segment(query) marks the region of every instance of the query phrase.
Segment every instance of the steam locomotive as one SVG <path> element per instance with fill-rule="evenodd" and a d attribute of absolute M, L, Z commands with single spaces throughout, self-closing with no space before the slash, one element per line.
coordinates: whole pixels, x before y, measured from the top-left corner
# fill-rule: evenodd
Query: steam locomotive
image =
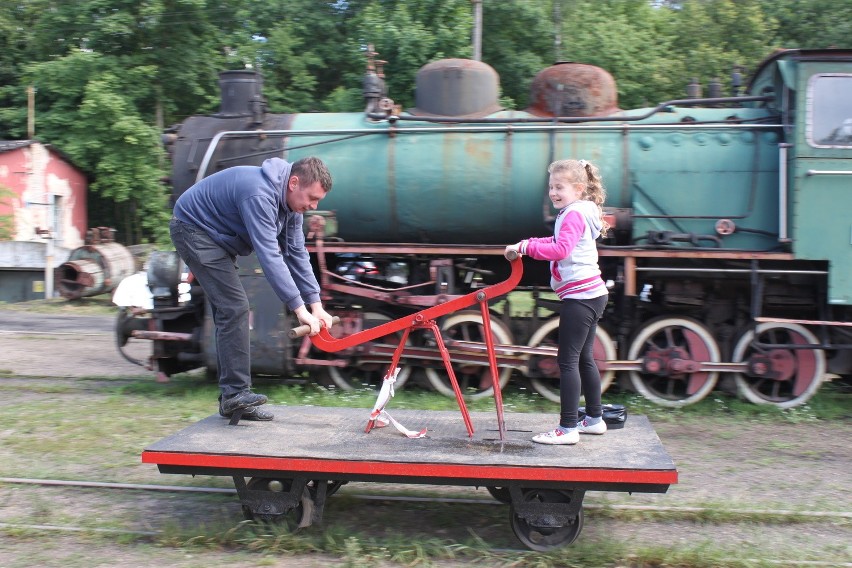
<path fill-rule="evenodd" d="M 531 107 L 519 112 L 500 108 L 498 74 L 486 63 L 456 58 L 427 63 L 417 74 L 415 108 L 402 109 L 387 96 L 381 66 L 370 56 L 364 81 L 365 112 L 276 114 L 266 112 L 261 76 L 249 70 L 221 73 L 222 109 L 213 116 L 193 116 L 164 135 L 173 164 L 171 181 L 175 197 L 209 174 L 234 165 L 257 165 L 272 155 L 292 161 L 311 154 L 322 157 L 333 174 L 335 186 L 304 226 L 327 308 L 342 319 L 340 333 L 347 334 L 403 316 L 505 278 L 504 246 L 526 237 L 551 235 L 555 213 L 547 197 L 547 165 L 558 158 L 584 158 L 598 165 L 608 192 L 606 214 L 613 229 L 599 244 L 601 268 L 610 289 L 610 303 L 598 331 L 595 354 L 606 388 L 616 380 L 659 405 L 672 407 L 696 403 L 717 388 L 731 388 L 751 402 L 788 408 L 808 401 L 827 378 L 851 375 L 852 234 L 847 207 L 852 207 L 852 50 L 779 50 L 761 63 L 746 86 L 736 81 L 729 96 L 712 83 L 708 95 L 664 102 L 652 108 L 620 110 L 614 78 L 601 68 L 579 63 L 559 63 L 540 72 L 532 82 Z M 267 285 L 255 260 L 242 261 L 240 275 L 251 298 L 253 373 L 309 376 L 347 390 L 378 384 L 399 339 L 391 337 L 332 355 L 319 352 L 306 340 L 291 340 L 285 331 L 297 324 Z M 152 340 L 153 352 L 146 365 L 164 375 L 217 365 L 209 314 L 199 287 L 180 295 L 181 265 L 174 253 L 160 252 L 150 258 L 147 281 L 154 298 L 153 308 L 123 311 L 117 326 L 119 347 L 132 340 Z M 557 302 L 550 292 L 546 263 L 525 260 L 525 275 L 518 289 L 491 307 L 502 387 L 514 376 L 525 379 L 544 396 L 558 401 Z M 457 312 L 439 321 L 460 385 L 470 397 L 490 396 L 493 379 L 482 351 L 469 347 L 483 340 L 481 312 Z M 411 334 L 397 386 L 419 371 L 434 390 L 454 395 L 433 341 Z"/>

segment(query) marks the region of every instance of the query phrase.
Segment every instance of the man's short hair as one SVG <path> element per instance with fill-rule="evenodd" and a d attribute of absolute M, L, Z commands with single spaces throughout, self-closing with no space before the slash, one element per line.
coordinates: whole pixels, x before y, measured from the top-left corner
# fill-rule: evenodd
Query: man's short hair
<path fill-rule="evenodd" d="M 291 175 L 297 176 L 301 182 L 306 185 L 310 185 L 318 181 L 325 192 L 329 192 L 332 187 L 332 180 L 331 175 L 327 167 L 321 159 L 312 156 L 300 159 L 293 163 L 291 171 Z"/>

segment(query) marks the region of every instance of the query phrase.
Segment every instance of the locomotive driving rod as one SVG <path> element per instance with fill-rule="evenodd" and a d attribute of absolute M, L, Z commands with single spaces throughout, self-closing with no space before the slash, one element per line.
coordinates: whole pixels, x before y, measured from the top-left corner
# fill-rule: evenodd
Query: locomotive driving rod
<path fill-rule="evenodd" d="M 492 380 L 500 440 L 505 441 L 505 428 L 502 398 L 498 377 L 499 373 L 497 364 L 488 301 L 504 295 L 515 289 L 523 274 L 523 266 L 520 255 L 511 250 L 505 255 L 511 264 L 511 273 L 505 281 L 498 283 L 392 321 L 337 339 L 330 334 L 328 329 L 323 327 L 318 334 L 310 338 L 314 346 L 326 352 L 337 352 L 382 337 L 402 331 L 403 335 L 395 351 L 385 380 L 393 376 L 400 359 L 411 329 L 430 329 L 435 336 L 439 352 L 443 360 L 461 411 L 469 436 L 474 434 L 469 414 L 452 367 L 448 352 L 435 319 L 478 303 L 481 310 L 485 340 Z M 300 326 L 291 330 L 289 334 L 291 338 L 301 337 L 309 332 L 308 326 Z"/>

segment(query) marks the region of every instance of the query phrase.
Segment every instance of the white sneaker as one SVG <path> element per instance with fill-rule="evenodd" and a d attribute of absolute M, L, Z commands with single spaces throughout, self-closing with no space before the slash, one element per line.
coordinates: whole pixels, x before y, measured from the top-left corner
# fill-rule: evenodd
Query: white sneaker
<path fill-rule="evenodd" d="M 579 433 L 588 434 L 602 434 L 606 432 L 607 428 L 606 424 L 602 419 L 597 423 L 593 425 L 589 425 L 587 422 L 587 418 L 585 418 L 577 424 L 577 429 Z"/>
<path fill-rule="evenodd" d="M 573 429 L 565 432 L 558 428 L 554 429 L 554 430 L 536 435 L 532 438 L 533 442 L 551 445 L 572 445 L 578 443 L 579 439 L 579 433 L 577 429 Z"/>

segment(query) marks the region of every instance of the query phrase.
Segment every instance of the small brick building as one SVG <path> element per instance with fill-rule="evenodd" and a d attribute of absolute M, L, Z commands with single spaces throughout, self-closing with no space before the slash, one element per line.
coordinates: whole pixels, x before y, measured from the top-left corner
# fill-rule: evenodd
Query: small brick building
<path fill-rule="evenodd" d="M 11 221 L 11 241 L 43 241 L 45 236 L 38 231 L 49 228 L 56 246 L 73 249 L 84 244 L 87 227 L 87 181 L 85 175 L 76 168 L 57 150 L 34 140 L 0 141 L 0 216 Z"/>
<path fill-rule="evenodd" d="M 0 287 L 4 290 L 0 297 L 0 301 L 14 302 L 44 297 L 44 274 L 46 257 L 50 255 L 53 268 L 66 261 L 68 251 L 84 245 L 87 228 L 87 181 L 84 174 L 56 149 L 35 140 L 0 141 Z M 48 247 L 48 234 L 53 240 Z"/>

